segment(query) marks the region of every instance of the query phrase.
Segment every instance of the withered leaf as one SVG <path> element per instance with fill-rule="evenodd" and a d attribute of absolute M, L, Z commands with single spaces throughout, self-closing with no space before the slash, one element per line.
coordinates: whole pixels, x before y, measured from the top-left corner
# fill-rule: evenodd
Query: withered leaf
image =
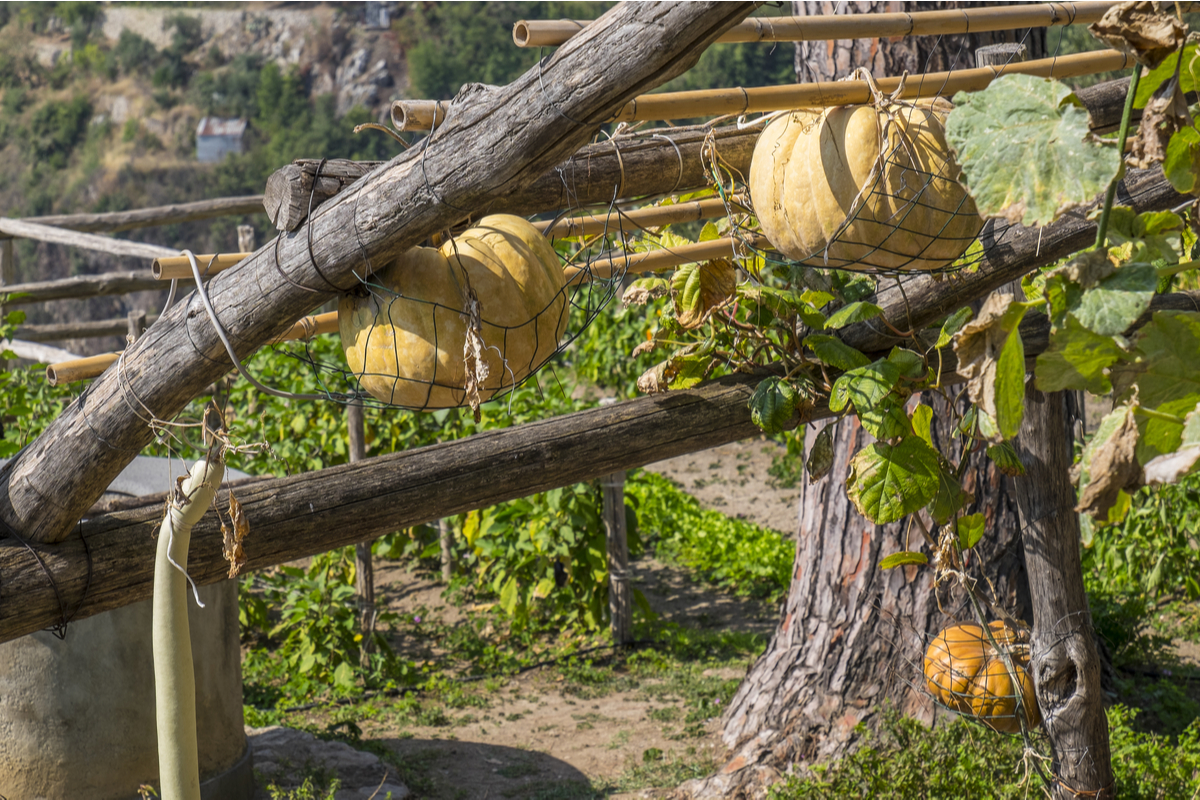
<path fill-rule="evenodd" d="M 727 259 L 715 259 L 701 264 L 687 265 L 677 270 L 672 277 L 671 286 L 678 323 L 687 331 L 701 326 L 711 313 L 732 297 L 736 288 L 736 272 L 732 262 Z"/>
<path fill-rule="evenodd" d="M 628 286 L 622 296 L 622 302 L 625 306 L 634 305 L 644 305 L 651 300 L 664 296 L 668 293 L 669 283 L 664 279 L 655 277 L 638 279 Z"/>
<path fill-rule="evenodd" d="M 232 531 L 221 519 L 221 527 L 223 539 L 223 553 L 225 560 L 230 564 L 228 577 L 232 578 L 237 576 L 246 563 L 246 558 L 243 543 L 249 532 L 249 523 L 240 503 L 235 497 L 231 489 L 229 495 L 229 507 L 228 511 L 232 526 Z"/>
<path fill-rule="evenodd" d="M 807 461 L 807 470 L 810 483 L 814 483 L 825 477 L 832 467 L 834 458 L 831 433 L 835 426 L 829 423 L 819 432 Z"/>
<path fill-rule="evenodd" d="M 1107 521 L 1109 511 L 1117 502 L 1121 489 L 1132 490 L 1143 484 L 1143 470 L 1136 457 L 1138 431 L 1133 412 L 1129 411 L 1112 436 L 1095 450 L 1088 465 L 1089 481 L 1081 494 L 1077 512 L 1088 514 L 1097 521 Z"/>
<path fill-rule="evenodd" d="M 1000 360 L 1009 336 L 1021 317 L 1008 313 L 1014 299 L 1012 295 L 994 292 L 987 298 L 976 319 L 966 324 L 954 337 L 954 350 L 959 362 L 958 372 L 967 379 L 968 394 L 971 400 L 993 420 L 999 420 L 997 383 L 1000 373 Z M 994 431 L 991 440 L 998 443 L 1005 437 Z"/>
<path fill-rule="evenodd" d="M 1185 97 L 1180 88 L 1178 65 L 1175 74 L 1161 85 L 1145 106 L 1137 135 L 1133 143 L 1128 164 L 1139 169 L 1148 169 L 1164 161 L 1171 137 L 1178 131 L 1193 124 Z"/>
<path fill-rule="evenodd" d="M 1144 0 L 1136 0 L 1112 6 L 1099 21 L 1089 26 L 1089 31 L 1098 38 L 1115 48 L 1131 55 L 1141 64 L 1153 69 L 1181 46 L 1187 36 L 1187 27 L 1179 20 L 1168 12 L 1169 4 Z"/>

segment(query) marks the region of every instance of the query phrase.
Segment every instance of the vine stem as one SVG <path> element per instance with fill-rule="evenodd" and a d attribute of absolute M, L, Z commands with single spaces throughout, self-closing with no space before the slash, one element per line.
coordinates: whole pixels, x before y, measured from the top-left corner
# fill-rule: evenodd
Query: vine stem
<path fill-rule="evenodd" d="M 1135 97 L 1137 93 L 1142 68 L 1140 64 L 1135 64 L 1127 94 L 1126 101 L 1118 133 L 1118 141 L 1119 167 L 1107 190 L 1098 226 L 1097 235 L 1094 249 L 1099 250 L 1103 249 L 1106 243 L 1110 213 L 1115 197 L 1116 190 L 1119 183 L 1123 178 L 1126 170 L 1125 157 L 1125 148 L 1131 120 Z"/>

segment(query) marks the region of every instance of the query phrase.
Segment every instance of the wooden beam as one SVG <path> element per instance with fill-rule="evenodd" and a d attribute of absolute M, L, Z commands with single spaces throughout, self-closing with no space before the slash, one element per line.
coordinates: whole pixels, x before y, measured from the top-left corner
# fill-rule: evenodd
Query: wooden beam
<path fill-rule="evenodd" d="M 237 347 L 239 360 L 284 331 L 301 316 L 358 283 L 358 276 L 501 198 L 520 193 L 583 146 L 624 103 L 691 68 L 708 45 L 753 9 L 753 2 L 656 2 L 619 4 L 583 33 L 505 88 L 468 84 L 458 97 L 463 110 L 443 128 L 326 202 L 308 222 L 309 230 L 279 237 L 207 284 L 213 312 Z M 154 435 L 145 418 L 172 419 L 195 396 L 234 366 L 195 293 L 171 307 L 145 335 L 125 351 L 121 373 L 110 369 L 56 419 L 38 439 L 0 470 L 0 522 L 29 541 L 61 542 L 107 486 Z"/>
<path fill-rule="evenodd" d="M 96 338 L 111 336 L 123 336 L 127 333 L 129 322 L 127 317 L 115 319 L 54 324 L 21 325 L 16 330 L 13 335 L 26 341 L 37 342 L 54 341 L 70 339 Z M 157 318 L 157 314 L 148 314 L 145 321 L 150 325 Z"/>
<path fill-rule="evenodd" d="M 24 238 L 106 253 L 112 255 L 143 259 L 151 259 L 178 254 L 178 250 L 161 246 L 118 239 L 49 226 L 16 219 L 0 218 L 0 232 L 18 238 Z"/>
<path fill-rule="evenodd" d="M 263 195 L 220 198 L 139 209 L 127 211 L 85 214 L 56 215 L 25 218 L 20 221 L 84 232 L 113 232 L 228 216 L 263 213 Z"/>
<path fill-rule="evenodd" d="M 584 147 L 527 186 L 487 201 L 473 216 L 499 212 L 527 216 L 538 213 L 564 211 L 701 188 L 708 185 L 709 174 L 702 155 L 708 143 L 731 170 L 747 174 L 758 130 L 738 130 L 735 125 L 715 128 L 669 128 L 623 135 Z M 273 174 L 275 203 L 307 212 L 311 183 L 320 161 L 303 159 Z M 323 178 L 312 200 L 314 208 L 342 190 L 346 184 Z M 346 162 L 359 165 L 364 176 L 381 162 Z M 289 211 L 288 224 L 298 227 L 305 218 Z M 342 165 L 341 174 L 352 175 L 351 167 Z"/>
<path fill-rule="evenodd" d="M 758 435 L 747 405 L 760 376 L 738 374 L 709 382 L 688 390 L 658 394 L 448 442 L 279 479 L 257 477 L 235 482 L 235 493 L 250 521 L 251 533 L 245 544 L 249 570 L 261 569 L 433 520 Z M 70 619 L 79 619 L 142 600 L 151 593 L 155 531 L 161 518 L 163 494 L 119 503 L 127 509 L 84 520 L 60 544 L 23 543 L 9 536 L 0 539 L 0 643 Z M 193 531 L 188 573 L 201 585 L 227 578 L 220 527 L 215 515 L 206 515 Z M 1048 346 L 1049 322 L 1043 313 L 1029 313 L 1020 326 L 1028 364 Z M 1200 292 L 1154 297 L 1152 310 L 1195 308 Z M 946 352 L 942 366 L 945 384 L 959 383 L 953 352 Z M 808 422 L 831 416 L 822 404 L 803 415 Z M 216 506 L 227 506 L 226 490 L 221 491 Z"/>
<path fill-rule="evenodd" d="M 161 291 L 166 288 L 162 282 L 155 278 L 150 270 L 105 273 L 92 276 L 84 276 L 14 285 L 5 287 L 5 291 L 21 295 L 6 301 L 6 306 L 11 306 L 63 299 L 73 299 L 124 294 L 143 291 Z"/>
<path fill-rule="evenodd" d="M 1103 2 L 1048 3 L 995 7 L 979 6 L 945 10 L 869 14 L 863 17 L 842 15 L 755 17 L 738 24 L 717 40 L 721 43 L 777 42 L 957 34 L 1074 24 L 1087 24 L 1099 20 L 1113 3 Z M 522 20 L 515 23 L 513 29 L 514 45 L 525 48 L 561 45 L 590 24 L 589 20 Z"/>

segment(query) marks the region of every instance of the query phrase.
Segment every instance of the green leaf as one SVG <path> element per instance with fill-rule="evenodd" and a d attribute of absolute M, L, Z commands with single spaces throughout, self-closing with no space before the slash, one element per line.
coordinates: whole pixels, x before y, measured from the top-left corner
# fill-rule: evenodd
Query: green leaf
<path fill-rule="evenodd" d="M 965 515 L 957 520 L 956 529 L 958 536 L 958 543 L 960 550 L 969 550 L 979 542 L 984 532 L 985 524 L 984 516 L 981 512 L 969 515 Z"/>
<path fill-rule="evenodd" d="M 714 259 L 703 263 L 686 265 L 677 269 L 671 279 L 671 289 L 675 304 L 677 321 L 686 331 L 700 326 L 712 311 L 722 305 L 733 296 L 736 286 L 736 271 L 728 259 Z"/>
<path fill-rule="evenodd" d="M 859 415 L 872 409 L 892 391 L 900 377 L 900 369 L 885 359 L 881 359 L 867 365 L 847 371 L 836 380 L 830 393 L 829 406 L 832 411 L 842 411 L 848 402 L 852 402 Z"/>
<path fill-rule="evenodd" d="M 893 522 L 923 507 L 933 499 L 939 488 L 940 458 L 938 453 L 918 436 L 910 436 L 893 445 L 877 442 L 863 449 L 853 458 L 847 484 L 848 495 L 861 514 L 876 524 Z"/>
<path fill-rule="evenodd" d="M 756 388 L 749 402 L 753 422 L 767 433 L 779 433 L 790 420 L 796 409 L 797 394 L 794 388 L 785 380 L 774 376 L 762 380 Z"/>
<path fill-rule="evenodd" d="M 883 314 L 883 309 L 876 305 L 865 301 L 857 301 L 846 305 L 827 318 L 826 326 L 829 329 L 835 329 L 874 318 Z"/>
<path fill-rule="evenodd" d="M 1185 127 L 1173 134 L 1168 144 L 1163 164 L 1163 170 L 1168 180 L 1177 191 L 1184 194 L 1195 194 L 1200 187 L 1198 180 L 1200 176 L 1200 131 L 1195 127 Z"/>
<path fill-rule="evenodd" d="M 922 553 L 911 551 L 902 551 L 886 557 L 879 564 L 880 568 L 885 569 L 891 569 L 899 566 L 912 564 L 917 565 L 923 565 L 928 563 L 928 557 Z"/>
<path fill-rule="evenodd" d="M 519 601 L 518 584 L 515 577 L 510 577 L 503 585 L 499 593 L 499 601 L 501 608 L 508 614 L 512 616 L 515 612 Z"/>
<path fill-rule="evenodd" d="M 354 669 L 348 662 L 344 661 L 333 671 L 333 680 L 336 686 L 343 690 L 350 690 L 354 688 L 356 683 Z"/>
<path fill-rule="evenodd" d="M 821 429 L 816 438 L 812 449 L 809 455 L 806 466 L 809 476 L 809 482 L 814 483 L 822 479 L 831 469 L 833 461 L 832 431 L 836 424 L 829 424 Z"/>
<path fill-rule="evenodd" d="M 928 369 L 925 359 L 919 354 L 906 348 L 894 347 L 887 357 L 888 361 L 898 367 L 902 376 L 910 380 L 922 380 L 928 375 Z"/>
<path fill-rule="evenodd" d="M 970 307 L 964 306 L 951 315 L 943 324 L 937 340 L 934 347 L 939 349 L 949 344 L 953 337 L 971 318 L 973 312 Z"/>
<path fill-rule="evenodd" d="M 1109 336 L 1121 334 L 1148 309 L 1158 283 L 1157 269 L 1151 264 L 1130 263 L 1119 268 L 1092 288 L 1085 291 L 1080 298 L 1078 306 L 1072 311 L 1082 326 L 1100 335 Z"/>
<path fill-rule="evenodd" d="M 1025 474 L 1024 466 L 1012 444 L 1006 441 L 988 447 L 986 451 L 987 455 L 997 466 L 1003 474 L 1013 477 Z"/>
<path fill-rule="evenodd" d="M 675 390 L 690 388 L 703 380 L 708 373 L 713 361 L 711 355 L 703 354 L 688 354 L 677 356 L 670 359 L 664 371 L 664 377 L 670 389 Z"/>
<path fill-rule="evenodd" d="M 1094 394 L 1106 394 L 1113 389 L 1106 370 L 1123 358 L 1125 352 L 1113 337 L 1100 335 L 1087 329 L 1073 315 L 1067 314 L 1064 325 L 1051 333 L 1048 349 L 1037 357 L 1035 373 L 1037 388 L 1045 392 L 1068 390 L 1085 390 Z"/>
<path fill-rule="evenodd" d="M 1141 76 L 1133 107 L 1142 109 L 1162 84 L 1174 76 L 1177 65 L 1180 61 L 1181 53 L 1175 52 L 1168 56 L 1155 69 Z M 1182 52 L 1183 65 L 1180 69 L 1180 90 L 1185 94 L 1195 91 L 1197 75 L 1191 71 L 1198 66 L 1196 44 L 1192 43 L 1185 46 Z"/>
<path fill-rule="evenodd" d="M 551 577 L 544 577 L 539 581 L 534 590 L 533 597 L 539 600 L 549 597 L 556 587 L 555 580 Z"/>
<path fill-rule="evenodd" d="M 911 420 L 912 430 L 932 447 L 933 445 L 931 431 L 931 426 L 933 410 L 929 405 L 918 405 L 914 408 Z"/>
<path fill-rule="evenodd" d="M 996 423 L 1000 434 L 1004 439 L 1012 439 L 1019 432 L 1024 413 L 1025 374 L 1025 363 L 1023 343 L 1018 330 L 1014 328 L 1008 337 L 997 361 L 995 384 Z"/>
<path fill-rule="evenodd" d="M 698 242 L 702 242 L 714 240 L 720 238 L 720 233 L 716 224 L 710 221 L 704 225 L 698 238 Z"/>
<path fill-rule="evenodd" d="M 863 427 L 875 438 L 881 440 L 887 440 L 901 437 L 912 433 L 912 427 L 907 416 L 901 407 L 892 403 L 885 403 L 884 405 L 864 411 L 859 413 L 859 420 Z"/>
<path fill-rule="evenodd" d="M 1006 75 L 996 80 L 984 91 L 957 94 L 946 127 L 947 138 L 963 171 L 963 179 L 983 216 L 1000 217 L 1027 225 L 1045 225 L 1071 209 L 1088 202 L 1105 189 L 1117 171 L 1119 159 L 1116 149 L 1091 142 L 1088 112 L 1068 101 L 1072 91 L 1062 83 L 1024 75 Z"/>
<path fill-rule="evenodd" d="M 804 344 L 813 351 L 821 362 L 838 369 L 849 370 L 865 366 L 871 362 L 869 358 L 858 350 L 850 347 L 835 337 L 823 334 L 812 334 L 805 338 Z"/>
<path fill-rule="evenodd" d="M 1141 329 L 1136 351 L 1141 372 L 1136 377 L 1139 403 L 1144 407 L 1182 418 L 1193 410 L 1200 399 L 1200 319 L 1200 312 L 1162 311 L 1155 313 L 1148 324 Z M 1138 420 L 1141 437 L 1138 447 L 1138 458 L 1143 464 L 1160 455 L 1175 452 L 1182 440 L 1183 426 L 1166 420 L 1142 417 Z"/>
<path fill-rule="evenodd" d="M 974 499 L 973 494 L 965 491 L 954 474 L 943 466 L 939 473 L 939 483 L 937 492 L 930 507 L 931 516 L 938 525 L 945 525 L 959 511 L 971 503 Z"/>

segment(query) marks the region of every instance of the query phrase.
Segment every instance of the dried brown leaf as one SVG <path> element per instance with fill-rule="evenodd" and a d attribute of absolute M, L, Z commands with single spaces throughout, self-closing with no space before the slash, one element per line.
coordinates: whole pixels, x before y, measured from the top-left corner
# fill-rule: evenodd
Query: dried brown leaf
<path fill-rule="evenodd" d="M 464 311 L 461 315 L 466 323 L 466 335 L 464 341 L 464 364 L 466 376 L 465 386 L 466 400 L 472 410 L 475 422 L 480 422 L 481 416 L 479 409 L 481 404 L 480 388 L 486 381 L 490 373 L 489 367 L 484 352 L 487 346 L 482 336 L 482 325 L 479 301 L 473 288 L 467 286 L 464 293 Z"/>
<path fill-rule="evenodd" d="M 994 386 L 996 380 L 998 359 L 1009 334 L 1002 326 L 1003 317 L 1014 299 L 1013 295 L 994 292 L 986 300 L 976 318 L 964 326 L 955 337 L 953 346 L 958 360 L 958 372 L 967 379 L 967 386 L 970 399 L 993 419 L 997 417 Z"/>
<path fill-rule="evenodd" d="M 1172 136 L 1179 130 L 1193 125 L 1185 97 L 1181 89 L 1178 68 L 1175 75 L 1161 85 L 1148 102 L 1144 110 L 1138 133 L 1134 141 L 1128 163 L 1137 169 L 1148 169 L 1164 161 L 1168 144 Z"/>
<path fill-rule="evenodd" d="M 677 320 L 686 331 L 700 327 L 712 312 L 731 298 L 736 288 L 736 269 L 729 259 L 715 259 L 698 265 L 679 269 L 672 280 Z"/>
<path fill-rule="evenodd" d="M 226 561 L 230 564 L 228 577 L 232 578 L 237 576 L 246 563 L 246 559 L 243 544 L 249 532 L 249 523 L 240 503 L 235 497 L 231 489 L 229 495 L 229 516 L 233 527 L 232 531 L 221 519 L 221 527 L 223 539 L 223 554 Z"/>
<path fill-rule="evenodd" d="M 667 390 L 669 382 L 664 375 L 668 362 L 664 361 L 652 367 L 640 376 L 637 382 L 637 388 L 642 392 L 648 394 L 660 393 Z"/>
<path fill-rule="evenodd" d="M 1143 484 L 1143 470 L 1135 455 L 1138 438 L 1138 432 L 1134 414 L 1130 411 L 1112 436 L 1095 450 L 1089 465 L 1089 481 L 1081 495 L 1076 511 L 1088 514 L 1098 521 L 1106 521 L 1110 507 L 1115 506 L 1120 490 L 1133 490 Z"/>
<path fill-rule="evenodd" d="M 1088 250 L 1071 259 L 1067 264 L 1048 273 L 1046 277 L 1055 276 L 1061 276 L 1068 280 L 1078 284 L 1085 290 L 1094 287 L 1102 280 L 1115 272 L 1115 267 L 1106 253 L 1094 250 Z"/>
<path fill-rule="evenodd" d="M 1136 0 L 1116 5 L 1109 9 L 1099 21 L 1089 26 L 1089 31 L 1098 38 L 1115 48 L 1131 55 L 1141 64 L 1153 69 L 1181 46 L 1187 34 L 1187 27 L 1179 20 L 1167 12 L 1168 4 L 1143 0 Z"/>

